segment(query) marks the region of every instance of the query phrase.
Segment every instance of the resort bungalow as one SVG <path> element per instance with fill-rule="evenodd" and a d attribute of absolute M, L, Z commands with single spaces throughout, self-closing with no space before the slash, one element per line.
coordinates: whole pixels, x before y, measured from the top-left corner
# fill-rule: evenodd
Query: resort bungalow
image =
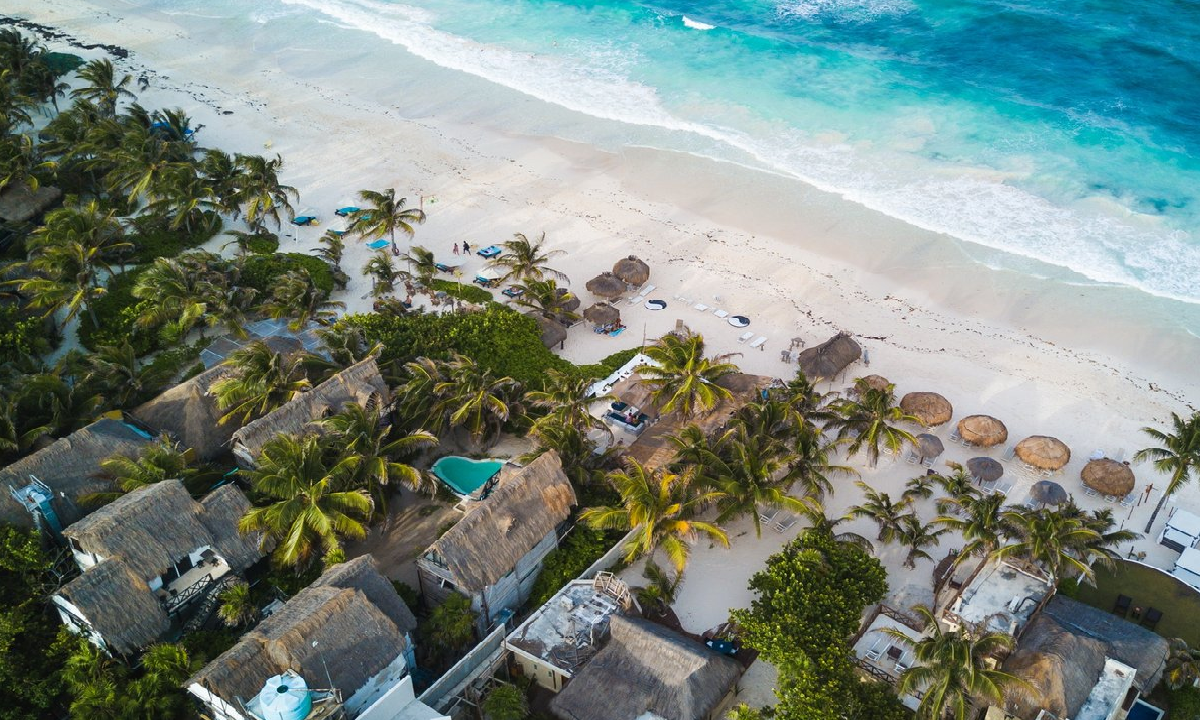
<path fill-rule="evenodd" d="M 428 599 L 438 603 L 454 591 L 471 598 L 473 609 L 479 614 L 479 630 L 484 632 L 502 611 L 515 608 L 527 598 L 546 555 L 557 547 L 562 526 L 576 502 L 574 489 L 562 470 L 561 460 L 556 452 L 548 451 L 522 469 L 502 476 L 497 486 L 485 500 L 469 504 L 466 515 L 417 559 L 421 589 Z"/>
<path fill-rule="evenodd" d="M 1005 709 L 1023 720 L 1066 718 L 1073 720 L 1113 720 L 1138 707 L 1129 717 L 1150 718 L 1161 717 L 1159 710 L 1138 699 L 1139 694 L 1150 692 L 1160 680 L 1168 654 L 1168 642 L 1156 634 L 1112 614 L 1057 595 L 1048 602 L 1036 618 L 1031 621 L 1017 648 L 1005 661 L 1003 669 L 1025 680 L 1032 688 L 1012 692 Z"/>
<path fill-rule="evenodd" d="M 356 716 L 382 699 L 404 679 L 413 667 L 411 634 L 417 622 L 388 579 L 381 575 L 368 555 L 331 567 L 309 587 L 298 593 L 185 683 L 184 688 L 202 705 L 204 714 L 216 720 L 252 720 L 263 715 L 260 708 L 263 689 L 283 684 L 301 687 L 313 706 L 310 714 L 297 713 L 298 718 Z M 311 697 L 307 688 L 320 688 Z"/>
<path fill-rule="evenodd" d="M 314 388 L 233 433 L 232 438 L 232 451 L 242 467 L 253 468 L 264 445 L 270 440 L 282 434 L 300 435 L 310 430 L 310 423 L 336 413 L 349 404 L 357 403 L 381 415 L 391 402 L 388 386 L 380 373 L 374 357 L 370 357 L 345 369 Z"/>
<path fill-rule="evenodd" d="M 82 574 L 61 588 L 51 599 L 67 627 L 109 652 L 130 655 L 167 635 L 184 613 L 195 616 L 199 608 L 211 614 L 218 590 L 264 556 L 257 537 L 239 534 L 236 523 L 251 506 L 240 490 L 230 484 L 217 489 L 197 503 L 178 480 L 168 480 L 127 493 L 63 531 Z"/>
<path fill-rule="evenodd" d="M 550 703 L 552 714 L 561 720 L 715 720 L 724 717 L 733 700 L 742 669 L 738 662 L 661 626 L 639 618 L 614 615 L 609 620 L 610 638 L 606 646 L 582 667 Z"/>
<path fill-rule="evenodd" d="M 731 397 L 721 401 L 711 410 L 690 418 L 678 413 L 671 413 L 663 416 L 632 441 L 626 455 L 636 460 L 642 465 L 652 470 L 665 466 L 675 457 L 676 447 L 669 439 L 691 424 L 697 425 L 705 434 L 710 436 L 725 428 L 731 416 L 747 404 L 761 398 L 762 394 L 774 381 L 770 377 L 740 373 L 732 373 L 717 380 L 716 384 L 730 391 Z"/>
<path fill-rule="evenodd" d="M 101 474 L 100 463 L 110 456 L 119 455 L 134 457 L 152 440 L 149 435 L 117 419 L 103 418 L 0 470 L 0 522 L 25 527 L 40 527 L 57 535 L 66 527 L 84 516 L 87 510 L 80 505 L 81 499 L 91 494 L 115 491 L 115 485 Z"/>
<path fill-rule="evenodd" d="M 207 462 L 219 459 L 229 453 L 233 435 L 241 426 L 235 421 L 220 423 L 225 413 L 218 407 L 216 398 L 211 392 L 211 385 L 233 373 L 230 367 L 219 364 L 163 392 L 151 400 L 128 412 L 129 418 L 159 434 L 165 434 L 184 448 L 192 450 L 197 460 Z M 263 340 L 271 349 L 281 353 L 293 353 L 304 349 L 299 342 L 292 338 L 270 337 Z"/>
<path fill-rule="evenodd" d="M 1158 539 L 1160 544 L 1171 549 L 1182 552 L 1190 548 L 1195 548 L 1200 541 L 1200 517 L 1186 510 L 1176 509 L 1169 517 Z"/>

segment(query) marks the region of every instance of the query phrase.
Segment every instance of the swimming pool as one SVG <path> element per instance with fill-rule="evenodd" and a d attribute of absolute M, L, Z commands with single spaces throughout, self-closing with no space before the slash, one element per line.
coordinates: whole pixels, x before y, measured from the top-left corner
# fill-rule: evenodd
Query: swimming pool
<path fill-rule="evenodd" d="M 463 497 L 469 497 L 474 495 L 499 473 L 503 466 L 503 462 L 495 460 L 478 460 L 457 456 L 446 456 L 435 462 L 431 469 L 433 473 L 454 492 Z"/>
<path fill-rule="evenodd" d="M 1143 701 L 1139 698 L 1133 705 L 1126 716 L 1127 720 L 1160 720 L 1164 714 L 1162 710 Z"/>

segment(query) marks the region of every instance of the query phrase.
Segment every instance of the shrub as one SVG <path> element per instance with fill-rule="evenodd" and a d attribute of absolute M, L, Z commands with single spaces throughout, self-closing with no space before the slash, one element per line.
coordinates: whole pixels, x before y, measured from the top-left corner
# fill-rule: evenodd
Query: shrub
<path fill-rule="evenodd" d="M 240 281 L 241 285 L 253 288 L 259 292 L 260 297 L 267 297 L 275 285 L 277 279 L 286 273 L 306 268 L 312 277 L 315 285 L 326 294 L 332 292 L 334 285 L 333 275 L 328 265 L 319 258 L 296 253 L 279 254 L 250 256 L 244 262 Z"/>
<path fill-rule="evenodd" d="M 60 52 L 47 52 L 40 55 L 40 59 L 53 74 L 56 77 L 60 77 L 81 67 L 85 62 L 82 57 L 72 54 Z"/>
<path fill-rule="evenodd" d="M 246 249 L 253 254 L 272 254 L 276 253 L 279 247 L 279 236 L 272 233 L 264 233 L 248 238 L 246 245 Z"/>
<path fill-rule="evenodd" d="M 196 247 L 213 237 L 220 228 L 221 222 L 218 215 L 206 211 L 202 220 L 195 223 L 196 227 L 191 234 L 182 229 L 172 230 L 164 219 L 153 215 L 146 215 L 135 218 L 132 223 L 132 232 L 125 238 L 135 246 L 130 259 L 137 263 L 148 263 L 159 257 L 174 257 L 188 249 Z"/>
<path fill-rule="evenodd" d="M 393 580 L 391 582 L 397 593 L 405 603 L 408 608 L 415 613 L 418 609 L 420 604 L 420 595 L 418 591 L 403 581 Z"/>
<path fill-rule="evenodd" d="M 106 293 L 93 303 L 92 309 L 96 316 L 98 324 L 94 326 L 88 313 L 82 313 L 78 333 L 79 341 L 85 347 L 91 350 L 107 345 L 119 345 L 127 339 L 139 356 L 161 348 L 161 341 L 157 332 L 153 330 L 143 330 L 136 327 L 142 301 L 133 297 L 132 291 L 146 266 L 131 269 L 113 276 L 106 285 Z"/>
<path fill-rule="evenodd" d="M 211 343 L 212 338 L 202 338 L 195 343 L 165 350 L 157 354 L 149 365 L 157 372 L 161 372 L 163 376 L 172 378 L 181 373 L 186 365 L 197 359 L 204 348 Z M 199 363 L 200 367 L 199 372 L 191 373 L 194 368 L 188 368 L 188 372 L 183 372 L 185 379 L 204 371 L 203 363 Z"/>
<path fill-rule="evenodd" d="M 1174 720 L 1200 720 L 1200 689 L 1192 686 L 1186 686 L 1176 690 L 1168 690 L 1170 717 Z"/>
<path fill-rule="evenodd" d="M 586 377 L 596 379 L 606 378 L 625 364 L 641 351 L 641 348 L 630 348 L 613 354 L 603 359 L 599 363 L 577 366 L 577 372 Z"/>
<path fill-rule="evenodd" d="M 237 641 L 242 633 L 238 630 L 233 628 L 223 628 L 212 630 L 200 630 L 185 634 L 180 638 L 179 643 L 185 648 L 189 657 L 201 665 L 205 664 L 232 647 Z"/>
<path fill-rule="evenodd" d="M 542 569 L 532 589 L 528 603 L 530 607 L 538 607 L 545 603 L 560 589 L 577 577 L 603 555 L 619 539 L 620 533 L 612 533 L 618 537 L 611 537 L 603 531 L 592 528 L 583 524 L 577 524 L 564 542 L 544 558 Z"/>
<path fill-rule="evenodd" d="M 0 362 L 10 363 L 23 356 L 39 356 L 49 351 L 52 345 L 45 332 L 45 321 L 41 316 L 22 313 L 15 305 L 2 305 L 0 309 Z"/>
<path fill-rule="evenodd" d="M 525 720 L 528 716 L 529 708 L 525 694 L 521 689 L 511 685 L 497 685 L 485 697 L 482 703 L 482 709 L 488 720 Z"/>
<path fill-rule="evenodd" d="M 435 279 L 429 284 L 433 290 L 441 291 L 467 302 L 478 304 L 483 304 L 494 301 L 494 295 L 487 290 L 469 283 L 464 283 L 440 279 Z"/>

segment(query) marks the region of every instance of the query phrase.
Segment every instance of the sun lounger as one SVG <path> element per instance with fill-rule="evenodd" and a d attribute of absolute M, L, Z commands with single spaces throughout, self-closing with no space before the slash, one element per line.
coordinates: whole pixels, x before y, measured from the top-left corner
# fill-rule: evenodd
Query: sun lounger
<path fill-rule="evenodd" d="M 1120 448 L 1114 455 L 1112 459 L 1118 462 L 1122 462 L 1125 460 L 1125 456 L 1126 452 L 1124 448 Z"/>
<path fill-rule="evenodd" d="M 754 334 L 752 331 L 747 331 L 738 338 L 738 344 L 744 344 L 752 338 Z"/>
<path fill-rule="evenodd" d="M 516 298 L 521 296 L 524 294 L 524 290 L 522 288 L 510 287 L 503 290 L 502 294 L 510 298 Z"/>
<path fill-rule="evenodd" d="M 963 440 L 960 434 L 956 427 L 951 433 L 948 439 L 952 442 L 958 444 L 962 444 Z"/>
<path fill-rule="evenodd" d="M 1009 446 L 1004 453 L 1001 460 L 1007 462 L 1015 457 L 1015 446 Z"/>
<path fill-rule="evenodd" d="M 656 289 L 656 285 L 650 284 L 641 288 L 639 292 L 640 295 L 647 296 Z"/>
<path fill-rule="evenodd" d="M 346 217 L 354 213 L 359 212 L 360 208 L 352 206 L 345 206 L 347 207 L 342 207 L 335 210 L 335 215 L 342 217 Z"/>
<path fill-rule="evenodd" d="M 919 463 L 921 459 L 914 451 L 910 450 L 907 455 L 906 459 L 906 463 L 915 465 Z"/>
<path fill-rule="evenodd" d="M 1127 615 L 1132 603 L 1132 599 L 1130 596 L 1119 594 L 1114 604 L 1112 612 L 1123 618 Z"/>
<path fill-rule="evenodd" d="M 790 513 L 786 513 L 774 525 L 776 531 L 782 533 L 792 528 L 797 522 L 796 516 Z"/>
<path fill-rule="evenodd" d="M 638 295 L 634 297 L 632 297 L 628 300 L 628 304 L 632 306 L 637 305 L 643 303 L 646 299 L 646 295 Z"/>
<path fill-rule="evenodd" d="M 717 309 L 712 312 L 717 317 L 723 319 L 728 317 L 729 313 L 722 309 Z"/>
<path fill-rule="evenodd" d="M 618 336 L 623 333 L 626 328 L 622 327 L 608 333 L 610 337 L 614 337 Z"/>
<path fill-rule="evenodd" d="M 1084 491 L 1085 495 L 1093 497 L 1098 495 L 1097 491 L 1089 486 L 1084 485 Z"/>
<path fill-rule="evenodd" d="M 697 303 L 694 307 L 695 310 L 702 312 L 706 312 L 710 307 L 702 303 Z"/>
<path fill-rule="evenodd" d="M 478 255 L 486 259 L 490 259 L 500 255 L 502 251 L 499 247 L 492 245 L 477 251 Z"/>
<path fill-rule="evenodd" d="M 1133 506 L 1136 502 L 1138 493 L 1135 491 L 1133 491 L 1128 494 L 1119 502 L 1122 507 L 1129 507 Z"/>
<path fill-rule="evenodd" d="M 367 244 L 367 247 L 377 250 L 381 249 L 389 245 L 389 241 L 385 239 L 380 239 Z"/>
<path fill-rule="evenodd" d="M 759 518 L 761 523 L 769 525 L 773 522 L 775 518 L 780 512 L 778 508 L 771 508 L 767 507 L 760 511 Z"/>
<path fill-rule="evenodd" d="M 291 221 L 293 225 L 302 226 L 314 225 L 318 222 L 316 217 L 312 216 L 297 216 Z"/>
<path fill-rule="evenodd" d="M 750 343 L 749 347 L 754 348 L 760 348 L 764 345 L 767 340 L 766 336 L 758 336 L 754 341 Z"/>
<path fill-rule="evenodd" d="M 1144 618 L 1141 623 L 1141 626 L 1153 631 L 1161 620 L 1163 616 L 1162 611 L 1152 607 L 1146 611 Z"/>
<path fill-rule="evenodd" d="M 866 652 L 864 656 L 866 660 L 874 662 L 878 660 L 882 654 L 882 650 L 878 647 L 882 641 L 882 638 L 877 638 L 875 642 Z"/>
<path fill-rule="evenodd" d="M 1118 502 L 1119 500 L 1118 496 L 1112 495 L 1104 495 L 1105 502 L 1114 504 Z"/>
<path fill-rule="evenodd" d="M 1013 483 L 1003 483 L 998 485 L 994 488 L 994 492 L 998 493 L 1005 496 L 1011 491 L 1013 487 Z"/>

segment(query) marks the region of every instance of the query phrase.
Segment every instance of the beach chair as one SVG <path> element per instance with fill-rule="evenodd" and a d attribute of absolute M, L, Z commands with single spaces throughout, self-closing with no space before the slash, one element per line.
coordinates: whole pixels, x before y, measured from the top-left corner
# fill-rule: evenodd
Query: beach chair
<path fill-rule="evenodd" d="M 991 480 L 993 481 L 981 482 L 982 489 L 990 493 L 996 490 L 997 485 L 997 481 Z"/>
<path fill-rule="evenodd" d="M 1118 595 L 1114 604 L 1112 611 L 1115 614 L 1123 618 L 1127 615 L 1133 600 L 1130 596 L 1122 595 Z"/>
<path fill-rule="evenodd" d="M 640 290 L 639 294 L 644 296 L 648 295 L 656 289 L 656 285 L 650 284 L 645 286 Z"/>
<path fill-rule="evenodd" d="M 1104 501 L 1111 504 L 1115 504 L 1119 502 L 1119 498 L 1114 495 L 1104 495 Z"/>
<path fill-rule="evenodd" d="M 1121 448 L 1115 453 L 1113 459 L 1118 462 L 1122 462 L 1125 460 L 1125 456 L 1126 452 L 1124 448 Z"/>
<path fill-rule="evenodd" d="M 882 638 L 877 638 L 873 645 L 868 648 L 864 655 L 865 659 L 873 662 L 878 661 L 882 654 L 882 650 L 878 647 L 882 641 Z"/>
<path fill-rule="evenodd" d="M 378 250 L 388 246 L 389 245 L 389 241 L 385 239 L 380 239 L 367 244 L 367 247 L 372 248 L 370 249 Z"/>
<path fill-rule="evenodd" d="M 935 459 L 931 457 L 923 458 L 921 465 L 926 468 L 932 468 Z"/>
<path fill-rule="evenodd" d="M 774 525 L 776 531 L 780 533 L 785 532 L 795 526 L 797 522 L 797 517 L 790 513 L 785 513 Z"/>
<path fill-rule="evenodd" d="M 954 428 L 948 438 L 952 442 L 958 444 L 962 444 L 963 440 L 957 428 Z"/>
<path fill-rule="evenodd" d="M 1029 510 L 1034 510 L 1038 509 L 1041 504 L 1037 500 L 1032 497 L 1028 497 L 1022 505 Z"/>
<path fill-rule="evenodd" d="M 1009 446 L 1006 450 L 1001 458 L 1002 461 L 1006 462 L 1012 460 L 1015 456 L 1015 446 Z"/>
<path fill-rule="evenodd" d="M 698 303 L 692 307 L 694 309 L 701 312 L 705 312 L 709 310 L 709 306 L 702 303 Z"/>
<path fill-rule="evenodd" d="M 728 312 L 722 309 L 717 309 L 712 312 L 717 317 L 723 319 L 727 318 L 730 314 Z"/>
<path fill-rule="evenodd" d="M 906 463 L 914 465 L 920 463 L 921 459 L 914 451 L 910 450 L 909 451 L 906 458 Z"/>
<path fill-rule="evenodd" d="M 524 294 L 524 290 L 521 288 L 514 287 L 510 287 L 503 290 L 502 294 L 510 298 L 518 298 Z"/>
<path fill-rule="evenodd" d="M 347 206 L 335 210 L 335 215 L 342 217 L 346 217 L 354 213 L 359 212 L 360 208 L 352 206 Z"/>
<path fill-rule="evenodd" d="M 1154 631 L 1157 625 L 1161 620 L 1163 616 L 1162 612 L 1155 608 L 1152 607 L 1148 608 L 1142 621 L 1141 622 L 1141 626 L 1146 628 L 1149 630 Z"/>
<path fill-rule="evenodd" d="M 765 344 L 767 340 L 766 336 L 759 336 L 750 343 L 749 347 L 754 348 L 761 348 Z"/>
<path fill-rule="evenodd" d="M 1084 485 L 1084 494 L 1090 497 L 1094 497 L 1098 495 L 1097 491 L 1089 486 Z"/>
<path fill-rule="evenodd" d="M 738 341 L 739 344 L 744 344 L 752 338 L 754 334 L 752 331 L 748 331 L 739 336 Z"/>
<path fill-rule="evenodd" d="M 1133 506 L 1136 502 L 1138 494 L 1136 491 L 1132 491 L 1120 500 L 1120 505 L 1123 507 L 1129 507 Z"/>
<path fill-rule="evenodd" d="M 627 301 L 630 306 L 637 305 L 645 301 L 646 297 L 645 295 L 639 295 L 632 297 Z"/>
<path fill-rule="evenodd" d="M 1003 483 L 998 485 L 994 488 L 994 492 L 998 493 L 1007 497 L 1008 493 L 1012 490 L 1014 484 L 1010 483 Z"/>
<path fill-rule="evenodd" d="M 763 524 L 769 525 L 773 522 L 775 518 L 780 512 L 778 508 L 771 508 L 767 507 L 760 511 L 759 516 L 760 522 Z"/>

